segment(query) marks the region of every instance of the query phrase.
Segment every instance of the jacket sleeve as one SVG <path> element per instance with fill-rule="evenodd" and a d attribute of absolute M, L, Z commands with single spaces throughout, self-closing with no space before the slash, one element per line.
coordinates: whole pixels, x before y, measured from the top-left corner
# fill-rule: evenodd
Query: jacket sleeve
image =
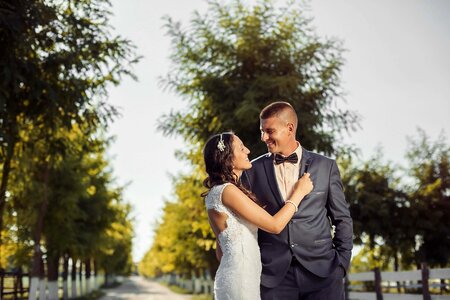
<path fill-rule="evenodd" d="M 333 161 L 330 171 L 330 183 L 328 197 L 328 203 L 327 207 L 329 216 L 333 225 L 335 226 L 335 231 L 333 241 L 335 248 L 339 254 L 340 262 L 347 272 L 350 265 L 351 253 L 353 246 L 353 224 L 349 209 L 349 204 L 346 202 L 343 190 L 343 186 L 338 167 L 335 161 Z"/>

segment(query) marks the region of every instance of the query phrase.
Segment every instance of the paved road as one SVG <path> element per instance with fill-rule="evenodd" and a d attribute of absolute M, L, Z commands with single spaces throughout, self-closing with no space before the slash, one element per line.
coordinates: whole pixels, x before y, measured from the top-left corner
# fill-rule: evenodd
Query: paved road
<path fill-rule="evenodd" d="M 189 295 L 180 295 L 172 292 L 166 287 L 156 282 L 145 279 L 141 277 L 135 276 L 128 278 L 124 279 L 123 283 L 119 287 L 112 289 L 107 289 L 103 290 L 108 293 L 99 300 L 188 300 L 192 297 Z"/>

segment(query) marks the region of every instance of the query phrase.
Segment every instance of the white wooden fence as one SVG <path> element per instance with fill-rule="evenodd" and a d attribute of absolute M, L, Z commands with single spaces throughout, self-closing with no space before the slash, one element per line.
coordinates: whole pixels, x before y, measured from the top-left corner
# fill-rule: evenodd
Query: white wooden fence
<path fill-rule="evenodd" d="M 198 277 L 199 278 L 193 277 L 191 279 L 187 279 L 175 274 L 166 274 L 159 279 L 166 283 L 171 285 L 175 285 L 187 290 L 195 294 L 213 294 L 213 289 L 214 283 L 210 276 Z"/>
<path fill-rule="evenodd" d="M 430 288 L 435 290 L 448 289 L 450 286 L 449 282 L 450 276 L 450 268 L 432 269 L 428 269 L 426 264 L 422 264 L 422 270 L 391 272 L 381 272 L 377 269 L 371 272 L 365 272 L 361 273 L 349 274 L 347 280 L 351 284 L 347 284 L 347 299 L 352 300 L 450 300 L 450 295 L 438 295 L 430 293 Z M 383 292 L 383 290 L 391 290 L 397 288 L 397 282 L 404 288 L 411 289 L 419 289 L 423 292 L 421 294 L 395 293 Z M 373 282 L 375 290 L 374 292 L 355 291 L 361 287 L 354 282 Z M 442 284 L 440 280 L 444 280 Z"/>
<path fill-rule="evenodd" d="M 430 289 L 439 291 L 441 287 L 446 289 L 450 288 L 450 268 L 434 269 L 428 269 L 424 263 L 421 270 L 393 272 L 381 272 L 377 269 L 370 272 L 366 272 L 349 274 L 346 279 L 346 299 L 351 300 L 450 300 L 450 295 L 438 295 L 434 293 L 430 293 Z M 190 291 L 195 294 L 213 294 L 213 281 L 210 276 L 206 276 L 199 278 L 186 279 L 174 274 L 167 274 L 159 279 L 165 283 L 178 286 Z M 399 281 L 401 287 L 408 290 L 413 289 L 420 289 L 423 294 L 399 293 L 393 293 L 383 292 L 383 290 L 396 289 Z M 373 292 L 359 291 L 364 289 L 362 282 L 372 282 L 375 289 Z M 444 280 L 444 286 L 442 286 L 441 280 Z"/>

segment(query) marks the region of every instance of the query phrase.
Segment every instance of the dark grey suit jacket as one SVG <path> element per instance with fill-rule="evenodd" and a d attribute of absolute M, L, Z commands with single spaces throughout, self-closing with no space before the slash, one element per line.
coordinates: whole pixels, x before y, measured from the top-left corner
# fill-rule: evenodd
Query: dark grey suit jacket
<path fill-rule="evenodd" d="M 348 205 L 345 199 L 340 174 L 335 161 L 321 155 L 303 149 L 300 167 L 300 176 L 307 170 L 311 175 L 314 186 L 313 191 L 303 199 L 297 212 L 283 231 L 279 234 L 271 234 L 259 229 L 258 238 L 263 268 L 261 279 L 261 285 L 270 288 L 277 286 L 286 275 L 293 256 L 307 269 L 319 277 L 328 277 L 339 264 L 347 271 L 350 263 L 352 244 L 353 227 Z M 244 185 L 255 194 L 258 200 L 272 216 L 284 205 L 276 180 L 272 154 L 268 153 L 252 161 L 252 168 L 244 172 L 241 178 Z M 331 225 L 335 226 L 333 238 Z"/>

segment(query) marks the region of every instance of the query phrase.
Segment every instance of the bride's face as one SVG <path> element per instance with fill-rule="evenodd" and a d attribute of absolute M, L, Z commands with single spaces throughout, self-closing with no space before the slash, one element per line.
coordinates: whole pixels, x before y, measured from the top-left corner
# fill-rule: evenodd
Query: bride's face
<path fill-rule="evenodd" d="M 238 136 L 234 135 L 233 136 L 233 140 L 232 144 L 233 152 L 233 157 L 232 161 L 235 173 L 240 173 L 245 170 L 249 169 L 253 166 L 249 160 L 248 155 L 251 151 L 246 147 L 245 147 L 243 143 Z"/>

